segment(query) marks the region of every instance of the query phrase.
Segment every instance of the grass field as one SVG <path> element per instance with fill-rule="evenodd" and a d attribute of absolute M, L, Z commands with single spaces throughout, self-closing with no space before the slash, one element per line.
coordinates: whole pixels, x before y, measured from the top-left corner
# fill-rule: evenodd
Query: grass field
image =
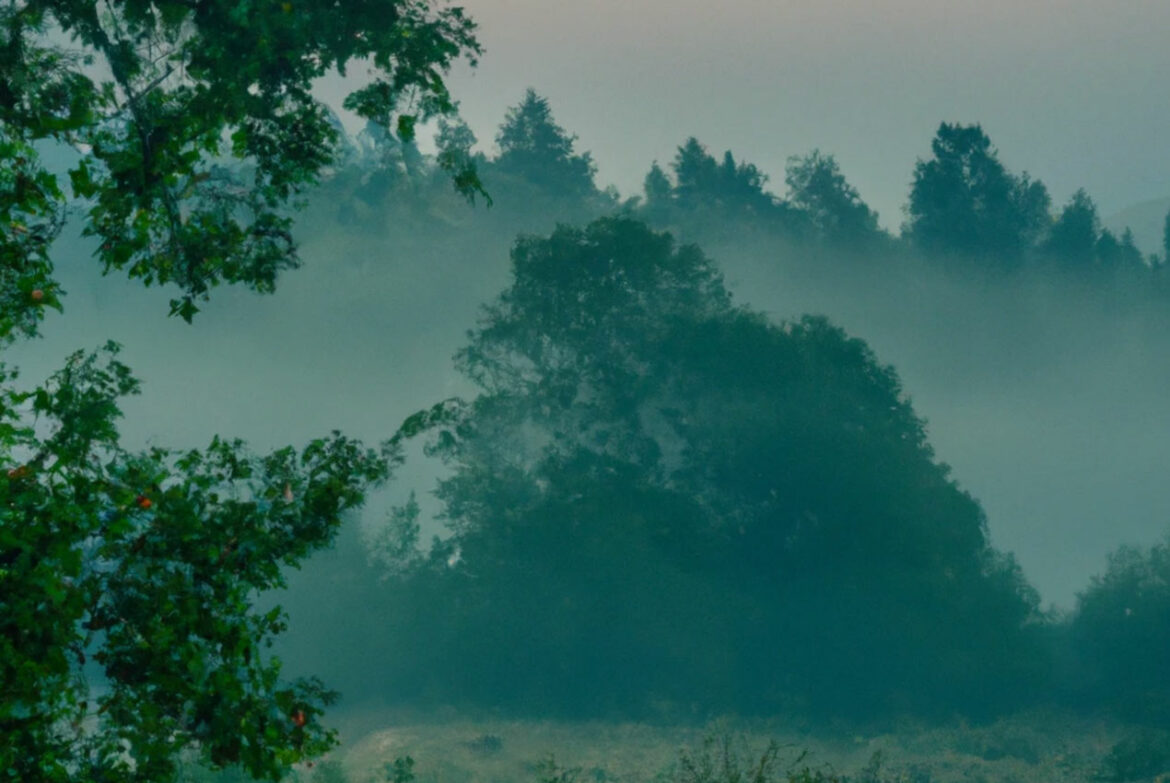
<path fill-rule="evenodd" d="M 406 718 L 386 710 L 352 710 L 336 717 L 343 744 L 326 758 L 297 769 L 289 780 L 296 783 L 502 783 L 820 783 L 849 780 L 853 783 L 1024 783 L 1034 781 L 1170 781 L 1170 734 L 1055 712 L 1030 712 L 978 726 L 959 722 L 946 726 L 906 723 L 873 731 L 839 727 L 811 727 L 779 721 L 724 719 L 697 725 L 655 725 L 636 723 L 473 720 L 451 714 Z M 191 773 L 188 781 L 242 781 L 230 774 L 208 775 Z M 394 768 L 395 759 L 413 759 L 413 766 Z"/>

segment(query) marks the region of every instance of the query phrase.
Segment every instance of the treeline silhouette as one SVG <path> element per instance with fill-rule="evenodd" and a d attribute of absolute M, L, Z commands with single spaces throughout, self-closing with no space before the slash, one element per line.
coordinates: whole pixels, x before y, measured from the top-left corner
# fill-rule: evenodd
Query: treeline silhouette
<path fill-rule="evenodd" d="M 1166 252 L 1143 258 L 1128 230 L 1119 237 L 1102 227 L 1093 202 L 1082 190 L 1055 215 L 1043 183 L 1006 171 L 980 126 L 940 125 L 928 157 L 916 164 L 905 224 L 897 237 L 887 233 L 830 156 L 817 152 L 789 161 L 785 198 L 768 192 L 764 173 L 728 152 L 719 161 L 696 139 L 687 139 L 667 168 L 652 163 L 642 196 L 626 199 L 596 186 L 593 159 L 554 121 L 548 102 L 531 90 L 500 126 L 494 159 L 472 152 L 476 139 L 465 125 L 442 125 L 443 151 L 474 163 L 495 207 L 468 211 L 430 158 L 371 127 L 358 136 L 317 199 L 353 230 L 459 231 L 483 221 L 526 233 L 512 247 L 510 284 L 489 305 L 455 361 L 477 390 L 475 399 L 436 408 L 413 422 L 448 470 L 436 489 L 447 533 L 428 544 L 420 541 L 420 508 L 412 501 L 396 511 L 369 553 L 377 568 L 337 583 L 330 604 L 359 611 L 370 634 L 382 639 L 377 681 L 359 686 L 403 703 L 490 707 L 527 715 L 630 716 L 787 712 L 862 720 L 903 714 L 989 716 L 1024 707 L 1056 704 L 1156 723 L 1170 722 L 1170 544 L 1117 551 L 1067 615 L 1046 611 L 1012 556 L 991 547 L 983 511 L 937 458 L 893 368 L 879 363 L 868 346 L 819 316 L 780 322 L 734 302 L 720 271 L 702 251 L 671 236 L 720 242 L 774 238 L 788 253 L 906 275 L 905 259 L 966 281 L 1060 278 L 1125 301 L 1163 296 Z"/>
<path fill-rule="evenodd" d="M 473 161 L 493 202 L 504 209 L 538 200 L 551 215 L 580 217 L 622 212 L 691 240 L 716 227 L 722 233 L 749 231 L 775 235 L 808 246 L 891 255 L 912 251 L 929 256 L 935 263 L 968 269 L 1009 272 L 1027 270 L 1128 278 L 1134 285 L 1165 286 L 1165 268 L 1170 249 L 1170 212 L 1158 252 L 1142 254 L 1128 228 L 1119 234 L 1105 228 L 1093 199 L 1081 188 L 1064 205 L 1055 206 L 1043 182 L 1007 170 L 982 126 L 941 123 L 930 143 L 930 154 L 915 164 L 903 222 L 896 236 L 880 228 L 877 216 L 846 178 L 834 157 L 818 150 L 789 158 L 784 174 L 785 196 L 768 190 L 769 175 L 726 150 L 719 159 L 697 138 L 686 138 L 665 168 L 654 160 L 644 178 L 643 192 L 623 199 L 614 187 L 599 189 L 592 153 L 575 151 L 576 137 L 555 123 L 548 100 L 529 90 L 521 102 L 508 110 L 496 136 L 497 156 L 472 151 L 478 140 L 465 124 L 442 123 L 437 138 L 444 155 Z M 354 142 L 343 141 L 347 153 L 329 188 L 354 197 L 340 207 L 343 220 L 355 220 L 392 204 L 424 215 L 428 210 L 457 222 L 470 218 L 451 209 L 451 181 L 434 159 L 371 124 Z"/>

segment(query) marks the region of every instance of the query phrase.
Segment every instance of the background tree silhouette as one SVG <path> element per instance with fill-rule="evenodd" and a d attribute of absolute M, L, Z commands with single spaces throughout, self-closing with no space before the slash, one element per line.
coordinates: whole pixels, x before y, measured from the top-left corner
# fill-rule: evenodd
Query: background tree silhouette
<path fill-rule="evenodd" d="M 576 136 L 569 134 L 554 121 L 548 100 L 529 88 L 520 104 L 509 109 L 496 137 L 500 152 L 494 163 L 500 170 L 523 178 L 552 194 L 580 198 L 597 192 L 593 179 L 596 168 L 589 153 L 575 154 L 573 150 Z"/>
<path fill-rule="evenodd" d="M 881 234 L 878 224 L 878 215 L 867 206 L 856 191 L 846 180 L 833 156 L 814 151 L 806 156 L 789 158 L 785 178 L 789 191 L 788 199 L 792 205 L 806 213 L 815 237 L 823 242 L 859 247 L 871 244 Z"/>
<path fill-rule="evenodd" d="M 1096 247 L 1100 231 L 1100 221 L 1096 206 L 1084 189 L 1078 189 L 1053 223 L 1043 247 L 1045 251 L 1059 258 L 1061 263 L 1073 267 L 1087 268 L 1094 263 L 1096 255 Z"/>
<path fill-rule="evenodd" d="M 916 163 L 907 212 L 910 219 L 903 232 L 918 246 L 930 252 L 982 257 L 994 265 L 1014 266 L 1047 226 L 1050 199 L 1042 183 L 1031 181 L 1026 174 L 1016 178 L 1005 169 L 981 126 L 941 123 L 931 146 L 933 158 Z"/>

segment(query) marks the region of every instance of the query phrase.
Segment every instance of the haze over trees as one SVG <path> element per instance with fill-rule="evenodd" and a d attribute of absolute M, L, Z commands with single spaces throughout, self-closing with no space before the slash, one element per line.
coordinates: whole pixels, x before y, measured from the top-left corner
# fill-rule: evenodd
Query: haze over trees
<path fill-rule="evenodd" d="M 376 551 L 392 575 L 371 618 L 384 618 L 381 677 L 388 693 L 407 702 L 502 706 L 524 714 L 647 715 L 700 705 L 746 711 L 793 709 L 820 715 L 994 713 L 1027 704 L 1062 702 L 1092 710 L 1124 707 L 1108 688 L 1082 689 L 1073 683 L 1107 675 L 1104 656 L 1073 656 L 1067 619 L 1040 611 L 1037 597 L 1011 556 L 990 547 L 981 510 L 937 462 L 892 370 L 882 367 L 864 344 L 819 318 L 778 323 L 733 303 L 710 260 L 633 221 L 644 220 L 729 249 L 744 236 L 775 238 L 776 263 L 798 270 L 839 265 L 841 280 L 889 281 L 876 296 L 897 294 L 900 285 L 950 292 L 970 284 L 972 269 L 1014 287 L 1017 298 L 1079 296 L 1164 306 L 1158 269 L 1103 227 L 1087 194 L 1053 215 L 1043 184 L 1006 170 L 982 128 L 944 124 L 918 179 L 920 233 L 887 234 L 831 156 L 818 152 L 789 159 L 784 199 L 767 192 L 764 172 L 727 152 L 721 160 L 694 138 L 684 142 L 669 165 L 651 164 L 642 198 L 609 203 L 614 216 L 579 228 L 547 228 L 516 241 L 512 277 L 456 360 L 481 393 L 429 420 L 437 428 L 430 446 L 452 472 L 437 487 L 446 533 L 430 545 L 418 540 L 427 521 L 415 501 L 402 506 Z M 537 225 L 537 209 L 502 201 L 475 221 Z M 1143 706 L 1162 697 L 1155 668 L 1142 674 Z M 580 214 L 604 214 L 606 201 L 579 199 Z M 479 161 L 490 190 L 495 163 L 486 153 Z M 953 237 L 940 228 L 950 218 L 963 228 Z M 1157 720 L 1158 712 L 1143 707 L 1126 713 Z"/>
<path fill-rule="evenodd" d="M 316 680 L 283 683 L 265 644 L 284 628 L 281 612 L 257 612 L 253 594 L 282 584 L 281 569 L 332 541 L 342 517 L 397 466 L 405 436 L 429 433 L 450 471 L 438 485 L 447 535 L 423 547 L 418 503 L 397 510 L 382 560 L 395 578 L 354 598 L 394 639 L 382 673 L 400 701 L 595 715 L 685 714 L 688 709 L 786 710 L 819 716 L 977 715 L 1051 701 L 1166 720 L 1164 547 L 1121 551 L 1067 620 L 1046 615 L 1013 557 L 990 546 L 983 512 L 936 457 L 896 374 L 863 342 L 818 316 L 779 322 L 733 301 L 716 265 L 695 246 L 671 239 L 768 237 L 777 262 L 837 263 L 858 280 L 984 271 L 1007 280 L 1086 280 L 1093 294 L 1165 306 L 1164 259 L 1144 260 L 1129 234 L 1103 230 L 1091 197 L 1080 191 L 1055 215 L 1044 184 L 1006 170 L 982 127 L 943 123 L 914 171 L 904 232 L 891 237 L 827 153 L 790 158 L 781 197 L 758 166 L 688 137 L 666 167 L 652 164 L 640 199 L 597 188 L 593 161 L 532 89 L 504 116 L 493 156 L 480 151 L 438 78 L 455 58 L 477 54 L 473 25 L 458 10 L 392 2 L 398 16 L 323 3 L 289 9 L 213 3 L 143 15 L 118 3 L 115 29 L 84 3 L 33 3 L 0 12 L 10 58 L 0 76 L 1 337 L 7 344 L 34 335 L 45 308 L 62 303 L 48 244 L 60 230 L 66 190 L 38 161 L 36 145 L 53 140 L 86 150 L 69 177 L 103 268 L 179 288 L 170 310 L 190 321 L 216 285 L 233 282 L 267 293 L 298 260 L 286 203 L 307 193 L 352 231 L 391 230 L 517 233 L 511 277 L 456 360 L 479 395 L 428 410 L 377 451 L 338 435 L 257 457 L 229 438 L 198 451 L 129 453 L 118 444 L 119 400 L 138 386 L 114 350 L 74 357 L 50 382 L 26 392 L 0 372 L 3 618 L 1 760 L 27 780 L 168 779 L 177 753 L 194 746 L 215 764 L 239 764 L 271 778 L 332 742 L 319 719 L 331 696 Z M 335 115 L 312 99 L 307 83 L 326 69 L 369 55 L 385 73 L 345 104 L 371 123 L 350 146 Z M 113 82 L 96 86 L 74 60 L 45 42 L 51 21 L 110 63 Z M 439 118 L 437 155 L 416 147 L 417 123 Z M 89 697 L 86 661 L 96 661 L 109 690 Z M 463 212 L 463 200 L 489 192 L 493 212 Z M 401 113 L 398 100 L 414 90 L 419 112 Z M 134 46 L 150 42 L 164 57 L 144 60 Z"/>
<path fill-rule="evenodd" d="M 402 571 L 406 593 L 443 602 L 398 630 L 427 651 L 441 647 L 468 651 L 410 671 L 396 686 L 420 683 L 447 698 L 557 711 L 649 710 L 653 703 L 698 701 L 712 708 L 765 713 L 796 702 L 821 715 L 875 715 L 899 710 L 977 710 L 1009 701 L 1039 686 L 1044 654 L 1029 624 L 1039 619 L 1037 599 L 1010 558 L 989 547 L 982 512 L 937 463 L 893 370 L 878 364 L 867 347 L 820 318 L 778 325 L 732 303 L 713 264 L 694 246 L 682 246 L 634 221 L 621 217 L 518 242 L 513 252 L 513 284 L 492 304 L 457 361 L 482 392 L 454 422 L 446 422 L 433 447 L 453 468 L 437 489 L 451 537 Z"/>

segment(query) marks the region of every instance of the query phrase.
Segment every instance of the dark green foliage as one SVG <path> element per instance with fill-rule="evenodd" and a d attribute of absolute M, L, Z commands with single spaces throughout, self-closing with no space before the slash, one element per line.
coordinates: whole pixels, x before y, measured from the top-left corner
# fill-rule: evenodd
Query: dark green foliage
<path fill-rule="evenodd" d="M 210 765 L 277 781 L 292 763 L 319 755 L 336 741 L 319 717 L 335 696 L 313 677 L 286 682 L 269 646 L 286 625 L 281 609 L 255 610 L 255 595 L 283 586 L 283 571 L 333 541 L 343 514 L 357 506 L 400 458 L 394 443 L 374 452 L 338 434 L 256 457 L 238 441 L 214 438 L 206 450 L 129 452 L 120 445 L 117 425 L 122 398 L 137 391 L 137 382 L 110 343 L 99 353 L 77 353 L 47 382 L 26 391 L 15 385 L 15 372 L 0 364 L 0 769 L 5 779 L 28 781 L 168 781 L 191 753 Z M 478 54 L 473 25 L 457 7 L 436 8 L 427 0 L 381 0 L 372 3 L 290 2 L 163 2 L 36 0 L 0 7 L 0 348 L 36 333 L 45 308 L 61 308 L 49 247 L 63 226 L 68 191 L 86 216 L 81 233 L 96 238 L 98 261 L 144 282 L 178 285 L 170 310 L 189 321 L 212 288 L 226 282 L 271 292 L 281 271 L 297 264 L 287 207 L 333 160 L 337 118 L 310 95 L 313 80 L 356 59 L 372 61 L 374 80 L 346 103 L 410 144 L 415 120 L 454 113 L 442 77 L 457 58 Z M 66 189 L 33 152 L 57 145 L 77 152 Z M 53 43 L 68 37 L 72 51 Z"/>
<path fill-rule="evenodd" d="M 1064 207 L 1052 226 L 1043 247 L 1044 251 L 1057 257 L 1060 263 L 1075 268 L 1087 268 L 1095 262 L 1097 240 L 1100 234 L 1100 221 L 1096 206 L 1092 200 L 1083 189 L 1079 189 Z"/>
<path fill-rule="evenodd" d="M 751 217 L 765 222 L 779 218 L 786 211 L 783 204 L 771 194 L 764 190 L 768 177 L 754 165 L 735 161 L 730 151 L 725 151 L 722 163 L 718 162 L 696 138 L 690 137 L 678 150 L 672 165 L 675 177 L 674 201 L 683 211 L 715 210 L 724 218 L 732 217 L 736 218 Z"/>
<path fill-rule="evenodd" d="M 674 188 L 673 183 L 655 160 L 643 181 L 644 202 L 647 215 L 651 220 L 662 220 L 666 217 L 674 199 Z"/>
<path fill-rule="evenodd" d="M 1112 554 L 1105 574 L 1094 578 L 1088 588 L 1078 596 L 1077 610 L 1071 621 L 1069 646 L 1079 665 L 1074 677 L 1078 695 L 1090 703 L 1111 707 L 1127 717 L 1164 723 L 1170 720 L 1170 647 L 1170 543 L 1170 539 L 1146 549 L 1123 547 Z"/>
<path fill-rule="evenodd" d="M 1082 274 L 1093 271 L 1112 272 L 1145 268 L 1145 263 L 1140 252 L 1135 245 L 1132 233 L 1128 228 L 1119 240 L 1111 231 L 1102 228 L 1096 205 L 1084 190 L 1079 189 L 1052 224 L 1047 237 L 1041 246 L 1042 252 L 1051 258 L 1059 267 Z"/>
<path fill-rule="evenodd" d="M 493 163 L 500 171 L 523 178 L 554 195 L 582 198 L 597 193 L 593 179 L 596 168 L 589 153 L 575 154 L 573 150 L 576 137 L 568 133 L 554 121 L 548 100 L 530 88 L 519 105 L 509 109 L 496 137 L 500 153 Z"/>
<path fill-rule="evenodd" d="M 694 136 L 679 147 L 671 165 L 674 181 L 655 162 L 644 180 L 644 200 L 639 215 L 655 224 L 683 229 L 689 234 L 731 234 L 749 227 L 802 242 L 858 250 L 873 250 L 886 235 L 878 227 L 877 216 L 861 199 L 856 190 L 844 179 L 834 158 L 815 151 L 804 158 L 790 157 L 785 175 L 790 197 L 785 201 L 764 189 L 769 177 L 753 164 L 737 161 L 729 150 L 718 162 Z"/>
<path fill-rule="evenodd" d="M 1145 268 L 1145 263 L 1141 253 L 1135 245 L 1132 231 L 1126 228 L 1119 240 L 1111 231 L 1103 230 L 1096 244 L 1096 252 L 1099 263 L 1103 269 L 1113 272 Z"/>
<path fill-rule="evenodd" d="M 437 162 L 443 171 L 454 172 L 453 185 L 457 192 L 465 194 L 473 203 L 476 193 L 482 195 L 489 207 L 493 201 L 484 189 L 479 185 L 478 170 L 484 163 L 483 155 L 471 152 L 477 140 L 469 126 L 460 119 L 451 120 L 440 118 L 435 142 L 438 149 Z"/>
<path fill-rule="evenodd" d="M 183 2 L 96 4 L 82 0 L 42 0 L 6 6 L 0 13 L 4 39 L 0 89 L 5 145 L 50 139 L 88 150 L 70 174 L 73 193 L 86 200 L 86 234 L 99 238 L 98 257 L 106 269 L 122 269 L 147 284 L 175 283 L 182 293 L 171 304 L 172 312 L 189 320 L 210 289 L 223 282 L 244 284 L 261 291 L 271 291 L 280 272 L 298 263 L 285 206 L 291 197 L 313 183 L 332 158 L 336 132 L 327 110 L 310 95 L 311 81 L 354 60 L 372 60 L 374 80 L 347 98 L 346 106 L 411 142 L 416 121 L 455 112 L 441 76 L 457 58 L 479 54 L 473 24 L 457 7 L 434 8 L 430 0 L 396 0 L 340 5 L 322 0 L 292 3 Z M 47 30 L 60 28 L 78 50 L 74 54 L 48 43 Z M 84 66 L 99 57 L 110 78 L 94 83 Z M 2 158 L 6 180 L 24 164 L 6 155 Z M 224 158 L 247 162 L 247 174 L 217 164 Z"/>
<path fill-rule="evenodd" d="M 892 370 L 877 363 L 866 345 L 817 317 L 777 326 L 732 304 L 714 265 L 699 251 L 627 219 L 604 219 L 581 230 L 562 228 L 546 239 L 523 238 L 513 251 L 513 284 L 488 310 L 458 364 L 483 391 L 458 420 L 443 423 L 433 445 L 454 471 L 438 488 L 452 536 L 406 573 L 405 595 L 425 595 L 433 613 L 403 627 L 422 650 L 446 652 L 410 669 L 442 698 L 575 713 L 644 710 L 656 701 L 766 711 L 797 699 L 810 711 L 859 714 L 885 710 L 994 709 L 1029 687 L 1034 649 L 1027 626 L 1037 601 L 1013 562 L 988 547 L 982 512 L 937 463 Z"/>
<path fill-rule="evenodd" d="M 909 222 L 904 231 L 916 245 L 928 252 L 980 257 L 993 266 L 1010 267 L 1015 265 L 1048 224 L 1049 195 L 1042 183 L 1031 181 L 1026 174 L 1018 177 L 1009 173 L 998 159 L 998 155 L 980 126 L 942 123 L 932 143 L 933 158 L 916 163 L 908 208 Z"/>
<path fill-rule="evenodd" d="M 360 503 L 366 486 L 386 478 L 386 459 L 339 436 L 313 442 L 299 453 L 288 448 L 257 458 L 239 444 L 215 439 L 206 451 L 127 453 L 117 446 L 118 399 L 137 390 L 137 384 L 110 345 L 104 355 L 76 354 L 61 372 L 29 396 L 6 393 L 1 411 L 4 479 L 0 479 L 0 625 L 0 681 L 5 695 L 0 708 L 0 766 L 23 780 L 163 780 L 173 773 L 174 759 L 189 745 L 199 746 L 214 765 L 243 764 L 256 776 L 275 779 L 287 763 L 328 749 L 334 738 L 316 720 L 332 697 L 316 680 L 279 683 L 280 663 L 265 650 L 285 625 L 282 611 L 254 611 L 251 596 L 284 584 L 280 566 L 294 564 L 332 539 L 344 511 Z M 92 695 L 82 673 L 91 657 L 104 673 L 104 692 Z M 39 439 L 27 423 L 34 412 L 50 435 Z"/>
<path fill-rule="evenodd" d="M 834 157 L 815 150 L 807 156 L 789 158 L 786 170 L 786 182 L 789 188 L 789 202 L 806 214 L 816 238 L 823 242 L 857 247 L 871 245 L 881 234 L 877 220 L 878 216 L 862 200 L 856 190 L 845 180 Z"/>

